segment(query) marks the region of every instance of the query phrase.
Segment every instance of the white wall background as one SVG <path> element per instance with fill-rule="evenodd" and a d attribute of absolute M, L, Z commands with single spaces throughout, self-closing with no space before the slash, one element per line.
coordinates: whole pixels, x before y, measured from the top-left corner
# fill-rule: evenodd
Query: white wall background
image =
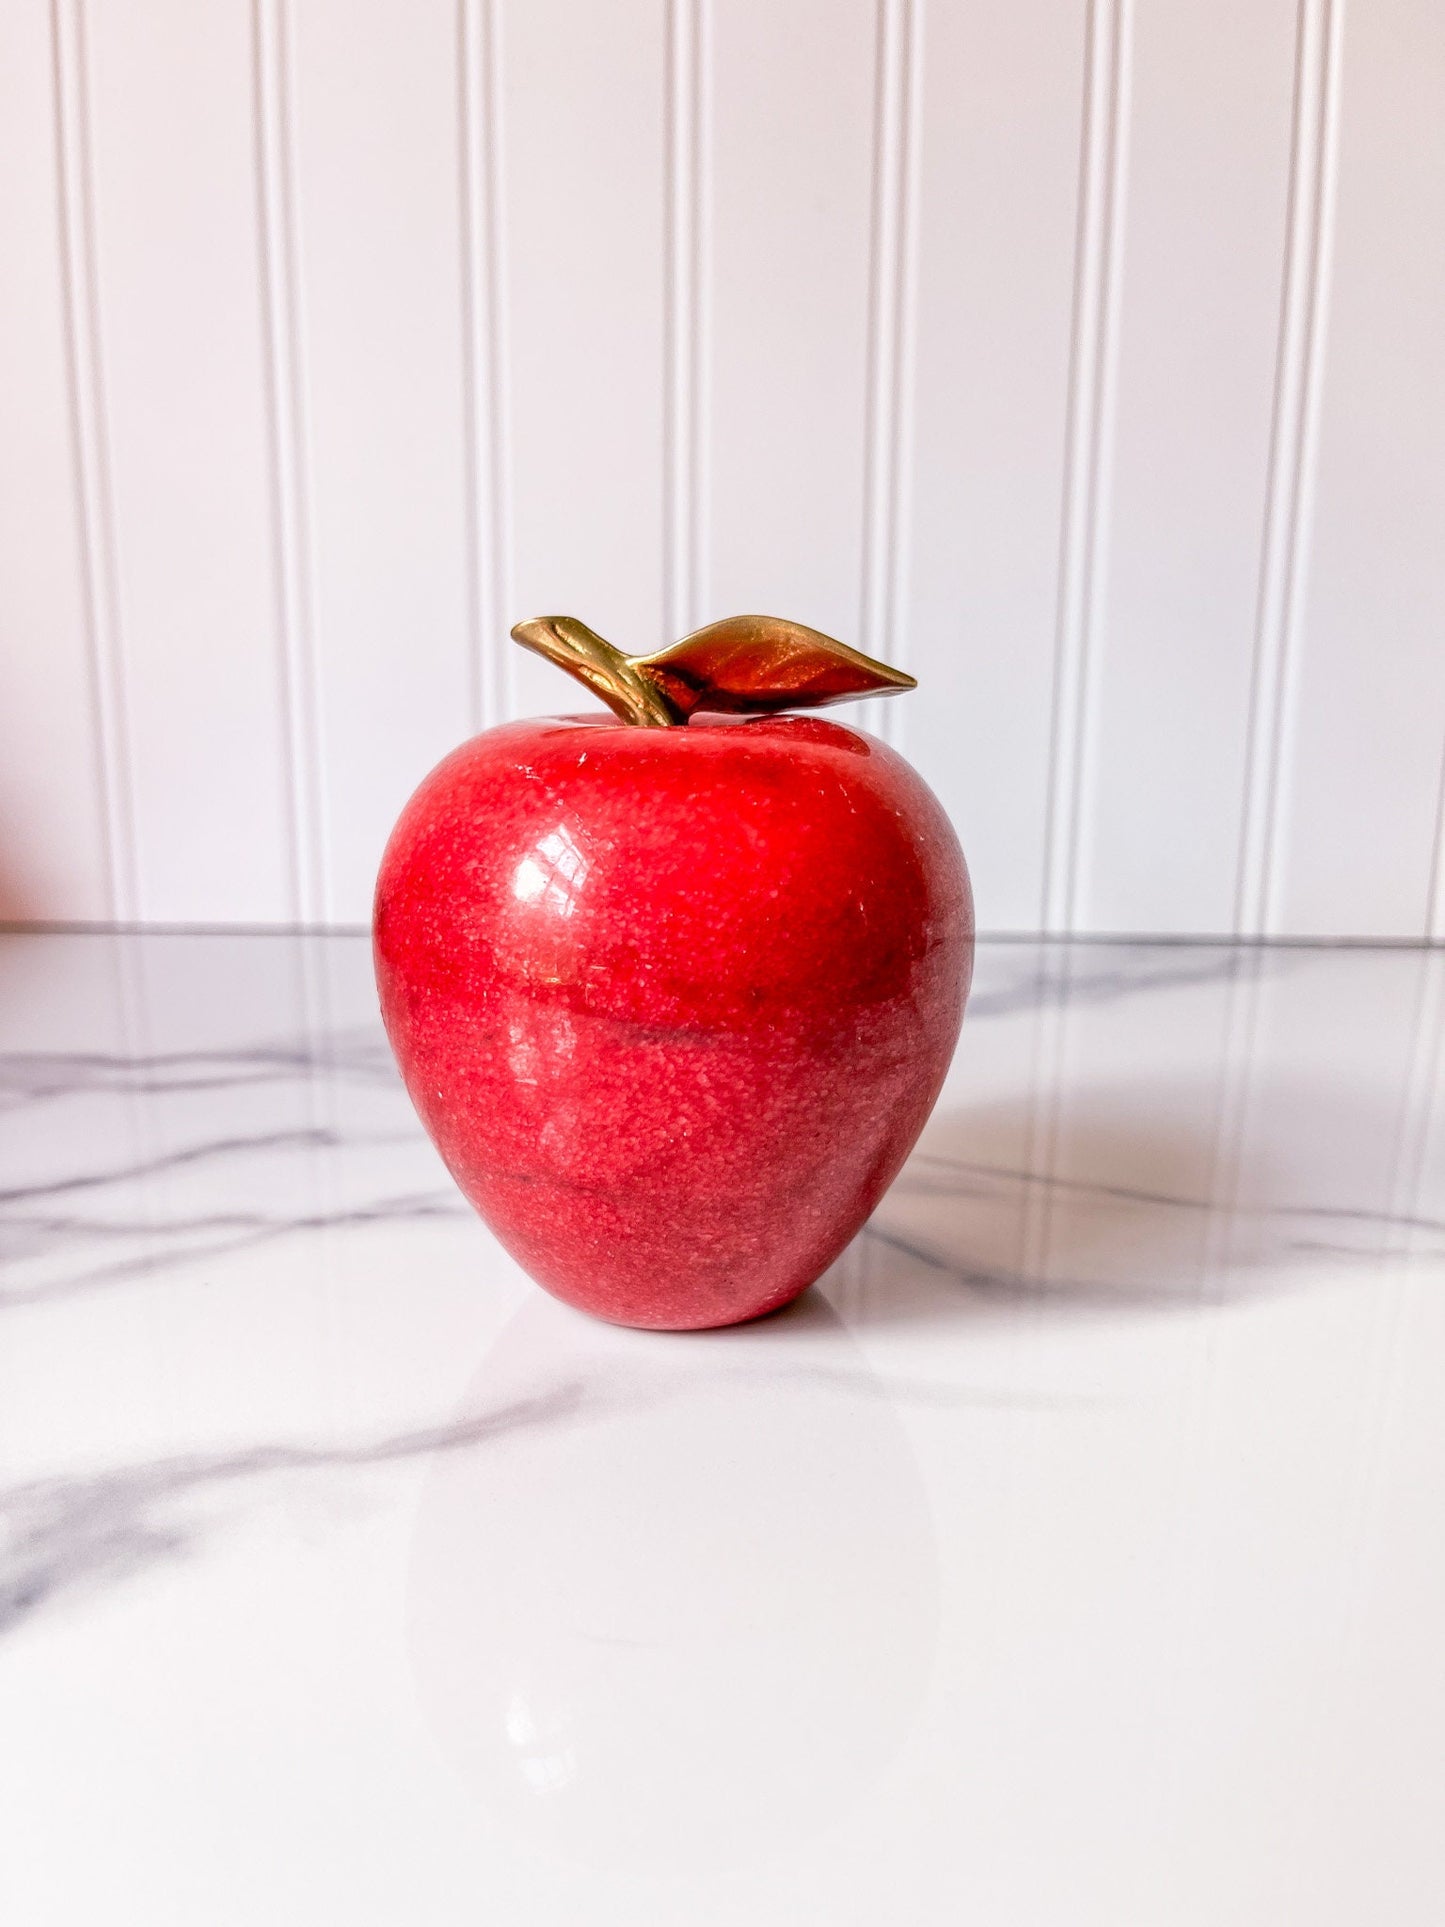
<path fill-rule="evenodd" d="M 569 610 L 636 650 L 720 613 L 758 608 L 808 621 L 912 668 L 923 688 L 877 716 L 946 800 L 969 850 L 984 928 L 1445 937 L 1445 6 L 1427 0 L 321 0 L 3 0 L 0 47 L 0 912 L 14 920 L 361 922 L 388 825 L 425 768 L 468 732 L 503 715 L 571 705 L 557 674 L 504 641 L 515 616 Z"/>

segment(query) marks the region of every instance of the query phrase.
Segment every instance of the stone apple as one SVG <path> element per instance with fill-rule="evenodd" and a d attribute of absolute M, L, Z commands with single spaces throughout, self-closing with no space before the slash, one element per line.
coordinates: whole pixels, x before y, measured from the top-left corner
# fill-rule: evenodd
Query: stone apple
<path fill-rule="evenodd" d="M 910 765 L 878 739 L 817 716 L 782 712 L 913 687 L 911 679 L 811 629 L 761 616 L 718 622 L 653 657 L 626 657 L 573 618 L 520 623 L 513 637 L 576 674 L 612 711 L 517 721 L 484 732 L 443 760 L 409 800 L 388 843 L 376 888 L 374 946 L 383 1020 L 412 1100 L 454 1179 L 497 1236 L 538 1283 L 575 1306 L 622 1325 L 680 1330 L 734 1324 L 783 1306 L 818 1278 L 861 1228 L 907 1157 L 937 1097 L 957 1039 L 971 974 L 974 920 L 966 864 L 945 812 Z"/>

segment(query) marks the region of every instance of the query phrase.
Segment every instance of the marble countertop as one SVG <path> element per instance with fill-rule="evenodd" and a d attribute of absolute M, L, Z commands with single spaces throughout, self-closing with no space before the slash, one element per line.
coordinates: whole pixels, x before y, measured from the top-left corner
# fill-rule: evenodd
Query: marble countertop
<path fill-rule="evenodd" d="M 436 1927 L 544 1923 L 1232 1927 L 1439 1926 L 1445 1905 L 1445 951 L 986 944 L 951 1082 L 922 1144 L 865 1235 L 791 1312 L 734 1333 L 670 1336 L 600 1328 L 535 1291 L 458 1199 L 409 1110 L 380 1034 L 362 938 L 70 935 L 0 939 L 0 1214 L 0 1915 L 9 1927 Z"/>

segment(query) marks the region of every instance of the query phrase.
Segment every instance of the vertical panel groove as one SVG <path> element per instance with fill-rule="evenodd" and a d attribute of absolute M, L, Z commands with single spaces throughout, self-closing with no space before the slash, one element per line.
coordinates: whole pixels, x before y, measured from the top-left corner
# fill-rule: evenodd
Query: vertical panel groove
<path fill-rule="evenodd" d="M 700 0 L 670 0 L 666 29 L 665 104 L 666 239 L 664 253 L 664 350 L 666 361 L 663 400 L 664 474 L 663 617 L 669 641 L 699 625 L 700 202 L 703 23 Z"/>
<path fill-rule="evenodd" d="M 134 800 L 118 588 L 116 540 L 97 288 L 84 0 L 51 0 L 51 30 L 66 370 L 83 581 L 88 677 L 101 796 L 110 916 L 116 924 L 134 924 L 140 915 Z"/>
<path fill-rule="evenodd" d="M 459 237 L 462 358 L 464 532 L 467 605 L 469 722 L 474 734 L 493 723 L 494 654 L 496 646 L 489 575 L 484 562 L 491 519 L 484 451 L 488 441 L 484 406 L 489 362 L 486 352 L 488 292 L 480 265 L 486 251 L 476 237 L 485 233 L 486 169 L 480 149 L 479 102 L 484 92 L 484 60 L 475 0 L 457 0 L 457 90 L 460 229 Z"/>
<path fill-rule="evenodd" d="M 1269 934 L 1275 924 L 1284 779 L 1290 706 L 1297 677 L 1302 586 L 1307 561 L 1335 188 L 1342 0 L 1299 0 L 1297 66 L 1280 331 L 1262 543 L 1236 914 L 1236 934 L 1253 937 Z"/>
<path fill-rule="evenodd" d="M 904 534 L 905 397 L 909 391 L 908 368 L 914 346 L 914 242 L 917 204 L 916 149 L 920 81 L 919 28 L 913 0 L 878 0 L 864 472 L 864 517 L 860 595 L 860 631 L 865 651 L 904 667 L 899 602 L 905 574 L 900 549 Z M 882 733 L 895 741 L 903 719 L 895 707 L 880 704 Z"/>
<path fill-rule="evenodd" d="M 272 514 L 292 882 L 292 914 L 299 924 L 323 923 L 331 912 L 327 883 L 325 803 L 321 779 L 322 747 L 310 536 L 308 444 L 300 313 L 301 296 L 296 229 L 294 109 L 286 0 L 253 0 L 254 100 Z"/>
<path fill-rule="evenodd" d="M 1109 486 L 1109 423 L 1115 380 L 1128 100 L 1131 0 L 1093 0 L 1090 10 L 1083 122 L 1073 330 L 1069 387 L 1044 872 L 1043 928 L 1052 935 L 1072 931 L 1077 920 L 1080 825 L 1091 690 L 1091 666 L 1098 642 Z"/>
<path fill-rule="evenodd" d="M 919 256 L 922 196 L 921 164 L 926 34 L 926 0 L 911 0 L 904 62 L 898 263 L 899 295 L 896 366 L 893 384 L 894 410 L 892 514 L 887 639 L 890 660 L 907 669 L 914 658 L 904 616 L 911 577 L 913 526 L 914 429 L 917 394 Z M 887 740 L 901 751 L 905 748 L 909 707 L 905 702 L 885 709 Z"/>
<path fill-rule="evenodd" d="M 459 0 L 458 26 L 463 358 L 467 564 L 469 599 L 473 725 L 479 729 L 503 720 L 512 709 L 509 657 L 504 641 L 509 624 L 507 482 L 507 455 L 501 227 L 499 47 L 495 0 Z"/>
<path fill-rule="evenodd" d="M 696 69 L 694 177 L 694 275 L 692 395 L 693 579 L 693 616 L 700 623 L 721 612 L 712 609 L 710 532 L 711 528 L 710 475 L 712 264 L 712 109 L 714 90 L 712 0 L 696 0 Z"/>
<path fill-rule="evenodd" d="M 1427 937 L 1430 942 L 1445 945 L 1445 746 L 1442 746 L 1441 766 L 1429 886 Z"/>

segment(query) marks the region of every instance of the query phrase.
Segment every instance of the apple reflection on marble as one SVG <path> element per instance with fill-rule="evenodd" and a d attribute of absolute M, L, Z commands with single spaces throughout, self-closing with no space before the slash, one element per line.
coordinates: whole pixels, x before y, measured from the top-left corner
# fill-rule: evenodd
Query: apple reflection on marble
<path fill-rule="evenodd" d="M 936 1646 L 937 1580 L 933 1533 L 920 1474 L 892 1399 L 827 1301 L 816 1295 L 759 1324 L 712 1335 L 638 1341 L 538 1296 L 500 1334 L 462 1412 L 545 1410 L 545 1421 L 511 1427 L 491 1455 L 439 1455 L 420 1495 L 410 1597 L 411 1650 L 422 1702 L 451 1760 L 509 1833 L 586 1864 L 642 1870 L 746 1863 L 808 1834 L 864 1798 L 916 1715 Z"/>

